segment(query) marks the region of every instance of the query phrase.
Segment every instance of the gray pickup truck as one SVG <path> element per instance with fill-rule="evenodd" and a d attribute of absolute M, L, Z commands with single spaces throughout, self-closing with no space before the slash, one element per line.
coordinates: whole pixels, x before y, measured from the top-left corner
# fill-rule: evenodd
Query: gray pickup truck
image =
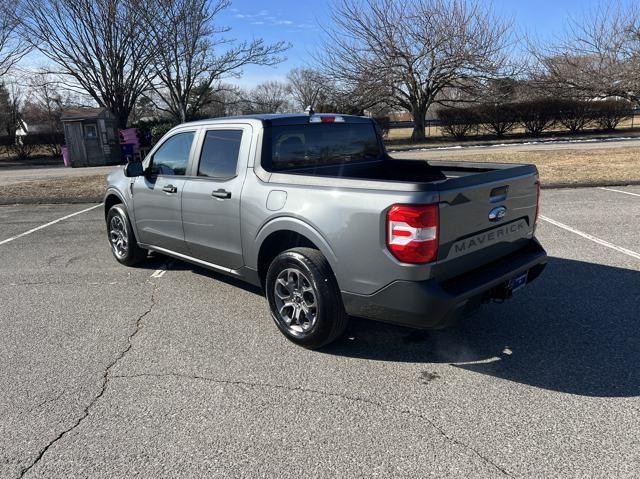
<path fill-rule="evenodd" d="M 369 118 L 323 114 L 263 115 L 209 120 L 179 125 L 162 138 L 143 162 L 133 162 L 110 173 L 104 204 L 109 241 L 116 260 L 129 266 L 144 260 L 152 250 L 244 280 L 264 289 L 276 325 L 289 340 L 308 348 L 318 348 L 338 338 L 344 330 L 350 315 L 421 328 L 442 328 L 491 299 L 505 299 L 540 275 L 546 263 L 547 255 L 534 236 L 538 213 L 539 179 L 534 165 L 522 165 L 392 159 L 387 153 L 375 123 Z"/>

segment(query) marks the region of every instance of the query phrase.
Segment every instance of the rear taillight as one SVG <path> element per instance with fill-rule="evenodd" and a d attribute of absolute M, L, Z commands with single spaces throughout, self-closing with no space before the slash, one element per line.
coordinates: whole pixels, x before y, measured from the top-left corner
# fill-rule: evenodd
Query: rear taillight
<path fill-rule="evenodd" d="M 536 197 L 536 206 L 535 219 L 534 224 L 537 224 L 538 222 L 539 215 L 540 211 L 540 201 L 541 185 L 540 181 L 536 181 L 536 190 L 537 188 Z"/>
<path fill-rule="evenodd" d="M 394 257 L 403 263 L 420 264 L 428 263 L 436 260 L 438 244 L 438 205 L 433 203 L 428 205 L 394 205 L 389 211 L 387 217 L 387 247 Z"/>

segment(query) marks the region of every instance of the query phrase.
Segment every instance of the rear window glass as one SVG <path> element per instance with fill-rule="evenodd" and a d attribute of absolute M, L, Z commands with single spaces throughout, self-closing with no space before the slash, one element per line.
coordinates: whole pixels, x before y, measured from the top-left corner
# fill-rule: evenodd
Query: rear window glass
<path fill-rule="evenodd" d="M 381 151 L 374 123 L 329 123 L 273 126 L 265 129 L 262 160 L 263 166 L 268 170 L 275 171 L 298 167 L 310 167 L 339 164 L 347 162 L 376 159 L 380 157 Z"/>

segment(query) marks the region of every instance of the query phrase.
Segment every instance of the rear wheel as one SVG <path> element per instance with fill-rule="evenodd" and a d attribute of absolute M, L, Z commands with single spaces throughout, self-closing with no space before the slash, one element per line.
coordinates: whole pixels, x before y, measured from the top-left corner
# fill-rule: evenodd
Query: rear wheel
<path fill-rule="evenodd" d="M 127 212 L 122 204 L 118 204 L 111 207 L 107 216 L 107 226 L 108 236 L 112 252 L 117 261 L 127 266 L 132 266 L 141 262 L 147 257 L 147 251 L 138 246 Z"/>
<path fill-rule="evenodd" d="M 348 320 L 336 280 L 326 259 L 319 251 L 309 248 L 295 248 L 279 254 L 270 265 L 266 279 L 266 293 L 274 321 L 283 334 L 293 342 L 309 349 L 319 348 L 335 340 L 344 332 Z"/>

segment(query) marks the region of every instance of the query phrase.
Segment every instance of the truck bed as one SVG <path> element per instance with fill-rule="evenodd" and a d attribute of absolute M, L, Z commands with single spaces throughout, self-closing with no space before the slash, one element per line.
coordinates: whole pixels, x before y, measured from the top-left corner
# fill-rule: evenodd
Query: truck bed
<path fill-rule="evenodd" d="M 394 159 L 388 157 L 383 160 L 350 164 L 292 169 L 268 174 L 267 181 L 310 188 L 342 188 L 354 191 L 363 190 L 352 197 L 355 204 L 361 204 L 357 198 L 368 196 L 369 190 L 380 190 L 385 193 L 397 194 L 395 202 L 416 203 L 438 202 L 440 206 L 439 262 L 446 261 L 448 266 L 437 274 L 443 279 L 488 263 L 509 254 L 526 245 L 532 237 L 537 206 L 538 173 L 534 165 L 440 161 L 429 161 Z M 512 223 L 519 232 L 491 245 L 481 235 L 478 239 L 479 246 L 470 241 L 476 236 Z M 491 220 L 488 214 L 498 207 L 506 207 L 506 214 L 499 221 Z M 471 244 L 470 248 L 466 243 L 467 239 Z M 459 251 L 465 248 L 464 255 Z"/>
<path fill-rule="evenodd" d="M 438 191 L 475 186 L 537 173 L 535 166 L 518 164 L 422 160 L 394 159 L 388 157 L 387 159 L 374 161 L 291 169 L 274 173 L 266 172 L 268 181 L 294 183 L 321 186 L 341 186 L 354 188 L 380 189 L 406 191 Z"/>

